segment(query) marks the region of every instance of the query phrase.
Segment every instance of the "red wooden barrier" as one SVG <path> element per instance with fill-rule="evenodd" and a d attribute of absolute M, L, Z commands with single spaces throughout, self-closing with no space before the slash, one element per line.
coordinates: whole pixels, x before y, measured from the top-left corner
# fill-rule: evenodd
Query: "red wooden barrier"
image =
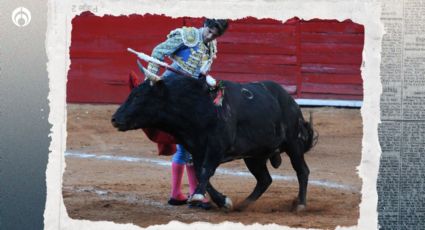
<path fill-rule="evenodd" d="M 264 80 L 272 80 L 281 84 L 295 96 L 299 98 L 322 99 L 339 99 L 362 100 L 362 80 L 360 74 L 364 36 L 364 27 L 350 21 L 338 22 L 334 20 L 318 20 L 304 21 L 294 18 L 284 23 L 270 19 L 256 19 L 248 16 L 248 18 L 231 21 L 228 31 L 218 39 L 218 55 L 210 73 L 216 78 L 241 82 Z M 115 17 L 111 16 L 98 17 L 88 12 L 73 18 L 70 50 L 71 66 L 68 73 L 67 102 L 90 103 L 121 103 L 128 94 L 128 76 L 131 71 L 137 72 L 136 57 L 125 50 L 129 47 L 150 54 L 155 45 L 165 40 L 168 33 L 173 29 L 183 26 L 201 27 L 203 18 L 173 18 L 157 15 L 140 16 L 136 15 Z"/>
<path fill-rule="evenodd" d="M 348 20 L 343 22 L 339 22 L 335 20 L 313 20 L 309 21 L 300 21 L 300 37 L 301 41 L 300 48 L 301 51 L 300 56 L 301 62 L 300 67 L 302 79 L 302 88 L 300 93 L 302 98 L 341 99 L 346 99 L 350 100 L 354 99 L 361 100 L 363 95 L 362 82 L 360 68 L 362 61 L 362 54 L 364 39 L 364 27 Z"/>

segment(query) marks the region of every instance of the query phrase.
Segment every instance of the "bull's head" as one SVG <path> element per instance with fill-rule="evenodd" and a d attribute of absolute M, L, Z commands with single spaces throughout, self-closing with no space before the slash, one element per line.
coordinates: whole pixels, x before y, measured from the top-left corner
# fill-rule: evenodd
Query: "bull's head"
<path fill-rule="evenodd" d="M 137 87 L 132 90 L 130 94 L 126 100 L 117 110 L 112 117 L 111 121 L 114 127 L 115 127 L 120 131 L 124 131 L 147 127 L 155 124 L 157 120 L 159 114 L 164 106 L 165 100 L 162 99 L 166 90 L 164 85 L 162 81 L 160 81 L 155 84 L 151 84 L 151 80 L 147 80 Z"/>
<path fill-rule="evenodd" d="M 166 102 L 165 98 L 167 90 L 163 81 L 159 77 L 148 72 L 142 66 L 142 70 L 146 77 L 145 81 L 137 87 L 133 89 L 126 100 L 117 110 L 112 117 L 111 121 L 113 126 L 117 128 L 120 131 L 124 131 L 153 126 L 157 122 L 159 113 L 160 113 Z"/>

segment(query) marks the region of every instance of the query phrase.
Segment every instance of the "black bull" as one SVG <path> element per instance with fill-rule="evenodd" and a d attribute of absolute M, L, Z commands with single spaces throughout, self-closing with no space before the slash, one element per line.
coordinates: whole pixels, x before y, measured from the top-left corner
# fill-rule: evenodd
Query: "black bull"
<path fill-rule="evenodd" d="M 304 120 L 299 107 L 290 95 L 280 85 L 269 81 L 241 84 L 223 80 L 224 94 L 221 105 L 213 104 L 212 93 L 206 85 L 205 80 L 185 77 L 177 77 L 164 79 L 156 82 L 146 81 L 133 90 L 127 99 L 118 109 L 112 117 L 112 123 L 118 130 L 123 131 L 142 128 L 156 128 L 172 134 L 191 154 L 199 183 L 190 202 L 198 202 L 204 198 L 205 190 L 209 193 L 213 201 L 220 207 L 232 208 L 231 200 L 216 190 L 209 181 L 220 164 L 231 160 L 243 158 L 246 165 L 257 181 L 254 191 L 236 208 L 241 210 L 260 197 L 272 182 L 266 163 L 269 158 L 273 166 L 277 168 L 281 163 L 280 153 L 286 152 L 297 175 L 299 186 L 298 198 L 294 202 L 296 210 L 304 209 L 306 204 L 306 197 L 309 169 L 304 159 L 304 153 L 312 148 L 315 137 L 311 123 Z"/>

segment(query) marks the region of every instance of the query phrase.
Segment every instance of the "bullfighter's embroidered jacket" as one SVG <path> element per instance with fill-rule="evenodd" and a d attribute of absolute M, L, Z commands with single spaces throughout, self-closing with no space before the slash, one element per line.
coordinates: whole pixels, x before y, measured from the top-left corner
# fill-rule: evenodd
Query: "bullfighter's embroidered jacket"
<path fill-rule="evenodd" d="M 200 73 L 204 74 L 209 71 L 213 60 L 216 56 L 217 51 L 216 40 L 214 40 L 206 44 L 201 40 L 203 40 L 202 36 L 203 28 L 183 27 L 174 30 L 167 36 L 167 40 L 161 43 L 154 48 L 151 56 L 159 60 L 163 61 L 165 56 L 170 57 L 173 61 L 173 65 L 177 65 L 181 69 L 188 73 L 194 77 L 198 77 Z M 148 70 L 156 74 L 159 72 L 159 67 L 153 63 L 149 63 Z"/>

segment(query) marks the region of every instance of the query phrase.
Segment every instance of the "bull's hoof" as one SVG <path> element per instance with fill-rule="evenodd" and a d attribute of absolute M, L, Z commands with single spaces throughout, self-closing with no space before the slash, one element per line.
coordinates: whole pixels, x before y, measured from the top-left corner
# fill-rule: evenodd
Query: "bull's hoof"
<path fill-rule="evenodd" d="M 240 212 L 246 209 L 251 202 L 247 200 L 244 200 L 244 201 L 237 205 L 236 206 L 234 209 L 236 211 Z"/>
<path fill-rule="evenodd" d="M 306 207 L 306 205 L 300 204 L 298 205 L 294 208 L 294 212 L 299 213 L 305 211 Z"/>
<path fill-rule="evenodd" d="M 206 210 L 208 210 L 212 209 L 212 206 L 210 202 L 200 202 L 202 203 L 193 204 L 189 204 L 189 208 L 198 208 Z"/>
<path fill-rule="evenodd" d="M 194 194 L 188 199 L 188 203 L 193 204 L 201 203 L 205 198 L 205 196 L 201 194 Z"/>
<path fill-rule="evenodd" d="M 246 209 L 244 208 L 246 207 L 240 206 L 236 206 L 234 209 L 234 211 L 241 212 Z"/>
<path fill-rule="evenodd" d="M 298 201 L 298 199 L 295 199 L 292 204 L 292 210 L 293 212 L 298 213 L 302 212 L 306 209 L 306 205 L 304 204 L 300 204 Z"/>
<path fill-rule="evenodd" d="M 233 210 L 233 203 L 231 199 L 227 197 L 225 199 L 225 203 L 223 207 L 227 210 L 225 211 L 229 211 Z"/>

